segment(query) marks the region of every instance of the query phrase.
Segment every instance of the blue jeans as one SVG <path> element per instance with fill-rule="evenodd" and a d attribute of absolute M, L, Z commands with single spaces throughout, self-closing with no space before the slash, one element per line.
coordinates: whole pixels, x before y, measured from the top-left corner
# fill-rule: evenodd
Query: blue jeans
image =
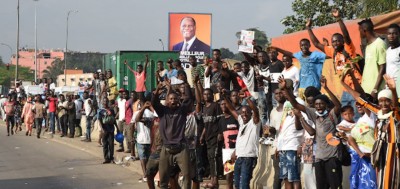
<path fill-rule="evenodd" d="M 300 160 L 297 156 L 297 151 L 295 150 L 289 150 L 287 151 L 279 151 L 279 178 L 283 180 L 286 179 L 290 182 L 300 181 Z"/>
<path fill-rule="evenodd" d="M 240 157 L 236 160 L 234 170 L 234 182 L 235 188 L 240 189 L 249 189 L 250 187 L 250 181 L 252 177 L 252 173 L 257 161 L 257 158 L 255 157 Z"/>
<path fill-rule="evenodd" d="M 86 139 L 91 140 L 91 122 L 93 118 L 92 116 L 86 116 Z"/>
<path fill-rule="evenodd" d="M 341 99 L 341 103 L 342 107 L 348 105 L 352 106 L 354 111 L 354 121 L 357 121 L 360 117 L 361 115 L 359 114 L 355 105 L 356 103 L 356 101 L 351 94 L 345 91 L 343 91 Z"/>
<path fill-rule="evenodd" d="M 50 128 L 50 132 L 52 132 L 52 134 L 55 134 L 55 112 L 49 112 L 49 116 Z"/>

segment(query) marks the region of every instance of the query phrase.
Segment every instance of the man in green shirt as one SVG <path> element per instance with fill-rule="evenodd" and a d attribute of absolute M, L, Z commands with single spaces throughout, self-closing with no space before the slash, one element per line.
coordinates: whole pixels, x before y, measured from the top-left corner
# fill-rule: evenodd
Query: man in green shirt
<path fill-rule="evenodd" d="M 366 38 L 367 44 L 364 55 L 365 55 L 365 64 L 362 77 L 362 81 L 361 85 L 365 92 L 371 94 L 375 98 L 377 97 L 377 93 L 383 88 L 384 84 L 383 79 L 383 75 L 385 74 L 386 62 L 386 44 L 382 39 L 375 35 L 374 30 L 374 25 L 370 19 L 365 19 L 358 23 L 359 25 L 359 30 L 361 38 Z"/>

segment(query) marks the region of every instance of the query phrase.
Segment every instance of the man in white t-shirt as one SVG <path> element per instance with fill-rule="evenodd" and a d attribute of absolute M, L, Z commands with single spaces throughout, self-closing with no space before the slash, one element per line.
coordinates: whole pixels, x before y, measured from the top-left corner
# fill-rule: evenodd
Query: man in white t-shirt
<path fill-rule="evenodd" d="M 226 104 L 229 111 L 234 118 L 238 121 L 240 125 L 238 135 L 236 141 L 236 148 L 232 155 L 232 161 L 235 161 L 234 176 L 234 182 L 236 188 L 245 189 L 249 189 L 250 181 L 252 177 L 252 173 L 257 161 L 258 151 L 258 146 L 259 136 L 261 125 L 260 116 L 258 110 L 254 103 L 250 99 L 250 97 L 245 98 L 249 106 L 242 106 L 241 110 L 239 115 L 234 108 L 225 95 L 221 95 L 226 99 Z"/>
<path fill-rule="evenodd" d="M 152 104 L 148 101 L 144 103 L 144 104 L 140 109 L 139 111 L 134 112 L 133 117 L 132 115 L 131 123 L 135 123 L 136 125 L 137 136 L 136 137 L 136 141 L 138 153 L 143 173 L 143 181 L 146 182 L 147 180 L 146 175 L 146 165 L 150 155 L 150 148 L 151 142 L 150 129 L 153 124 L 153 120 L 156 115 L 152 112 L 155 112 L 151 105 Z"/>
<path fill-rule="evenodd" d="M 124 92 L 126 90 L 123 88 L 122 87 L 119 91 L 119 97 L 117 101 L 118 109 L 118 113 L 116 114 L 118 130 L 121 131 L 123 131 L 123 127 L 125 119 L 125 104 L 127 97 Z M 116 151 L 119 152 L 123 152 L 124 150 L 124 146 L 122 141 L 120 144 L 120 148 Z"/>
<path fill-rule="evenodd" d="M 399 38 L 400 34 L 400 29 L 399 25 L 395 24 L 391 24 L 388 28 L 387 33 L 387 38 L 389 45 L 389 47 L 386 52 L 386 74 L 393 78 L 396 82 L 396 88 L 397 92 L 400 92 L 400 82 L 397 78 L 399 77 L 400 71 L 399 73 L 400 63 L 400 42 Z"/>
<path fill-rule="evenodd" d="M 292 186 L 289 188 L 301 188 L 300 177 L 300 171 L 301 149 L 301 145 L 303 141 L 304 131 L 299 121 L 296 124 L 296 117 L 294 113 L 293 107 L 289 102 L 285 102 L 283 109 L 283 117 L 282 117 L 279 129 L 279 134 L 277 140 L 277 152 L 279 152 L 279 178 L 285 182 L 285 187 Z M 304 101 L 297 97 L 297 102 L 304 105 Z M 306 113 L 298 112 L 304 117 L 306 117 Z"/>
<path fill-rule="evenodd" d="M 292 63 L 292 58 L 288 56 L 284 55 L 283 56 L 282 61 L 285 66 L 284 70 L 282 72 L 283 77 L 286 79 L 290 79 L 293 81 L 293 85 L 294 89 L 293 92 L 295 96 L 298 96 L 299 77 L 299 69 L 295 66 Z"/>

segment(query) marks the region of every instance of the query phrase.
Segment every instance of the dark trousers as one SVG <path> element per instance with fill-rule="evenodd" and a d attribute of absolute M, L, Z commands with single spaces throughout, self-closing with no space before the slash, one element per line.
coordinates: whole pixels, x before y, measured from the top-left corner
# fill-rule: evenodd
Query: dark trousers
<path fill-rule="evenodd" d="M 68 123 L 69 133 L 71 137 L 72 135 L 72 138 L 75 134 L 75 116 L 71 115 L 68 115 Z"/>
<path fill-rule="evenodd" d="M 234 182 L 235 188 L 240 189 L 250 189 L 250 181 L 252 177 L 253 170 L 257 162 L 257 158 L 255 157 L 240 157 L 236 160 L 234 170 Z"/>
<path fill-rule="evenodd" d="M 342 176 L 343 178 L 342 168 L 341 164 L 337 158 L 330 158 L 329 160 L 325 161 L 321 161 L 314 163 L 315 169 L 315 173 L 316 179 L 317 189 L 330 189 L 328 188 L 335 189 L 341 189 L 342 187 Z"/>
<path fill-rule="evenodd" d="M 93 117 L 91 116 L 86 116 L 86 139 L 91 140 L 91 124 Z"/>
<path fill-rule="evenodd" d="M 37 134 L 39 136 L 40 135 L 43 121 L 43 118 L 35 118 L 35 122 Z"/>
<path fill-rule="evenodd" d="M 59 120 L 60 126 L 61 124 L 62 135 L 67 135 L 68 119 L 68 115 L 64 115 L 60 117 Z"/>
<path fill-rule="evenodd" d="M 15 124 L 15 116 L 13 115 L 6 115 L 6 122 L 7 128 L 7 132 L 10 133 L 10 127 L 11 129 L 12 130 Z"/>
<path fill-rule="evenodd" d="M 218 169 L 220 163 L 217 161 L 218 145 L 215 145 L 211 146 L 207 146 L 207 156 L 209 164 L 210 172 L 210 176 L 212 177 L 216 177 L 218 173 L 217 169 Z"/>
<path fill-rule="evenodd" d="M 104 158 L 106 161 L 109 160 L 111 160 L 110 161 L 114 159 L 113 155 L 114 153 L 114 133 L 112 132 L 107 132 L 105 131 L 102 138 L 103 148 L 103 152 Z"/>
<path fill-rule="evenodd" d="M 182 189 L 190 189 L 191 187 L 191 179 L 189 167 L 190 167 L 190 161 L 189 152 L 188 148 L 184 145 L 184 147 L 181 152 L 180 152 L 176 154 L 171 154 L 167 151 L 165 146 L 163 146 L 160 155 L 159 167 L 160 183 L 160 188 L 163 189 L 168 189 L 168 185 L 170 177 L 170 172 L 173 168 L 174 162 L 178 165 L 181 170 L 181 172 L 183 176 L 183 184 Z"/>
<path fill-rule="evenodd" d="M 81 119 L 76 119 L 74 120 L 75 128 L 76 129 L 78 129 L 79 133 L 78 132 L 78 136 L 82 136 L 82 128 L 80 124 L 81 123 Z"/>

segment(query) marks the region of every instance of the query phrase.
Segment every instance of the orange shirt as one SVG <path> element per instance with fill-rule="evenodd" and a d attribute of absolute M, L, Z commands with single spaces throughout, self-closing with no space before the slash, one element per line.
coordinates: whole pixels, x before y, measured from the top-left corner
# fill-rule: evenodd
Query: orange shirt
<path fill-rule="evenodd" d="M 343 70 L 345 69 L 347 64 L 351 64 L 351 61 L 341 52 L 336 52 L 336 56 L 334 57 L 333 58 L 335 50 L 332 46 L 324 46 L 324 50 L 326 55 L 332 57 L 334 60 L 335 64 L 336 74 L 337 74 L 341 75 Z M 344 49 L 350 58 L 354 58 L 357 56 L 356 51 L 356 50 L 353 43 L 348 44 L 344 43 Z M 344 81 L 349 86 L 354 89 L 354 85 L 350 75 L 346 75 Z M 362 79 L 361 73 L 359 71 L 355 70 L 354 69 L 354 74 L 359 83 L 361 83 Z"/>

